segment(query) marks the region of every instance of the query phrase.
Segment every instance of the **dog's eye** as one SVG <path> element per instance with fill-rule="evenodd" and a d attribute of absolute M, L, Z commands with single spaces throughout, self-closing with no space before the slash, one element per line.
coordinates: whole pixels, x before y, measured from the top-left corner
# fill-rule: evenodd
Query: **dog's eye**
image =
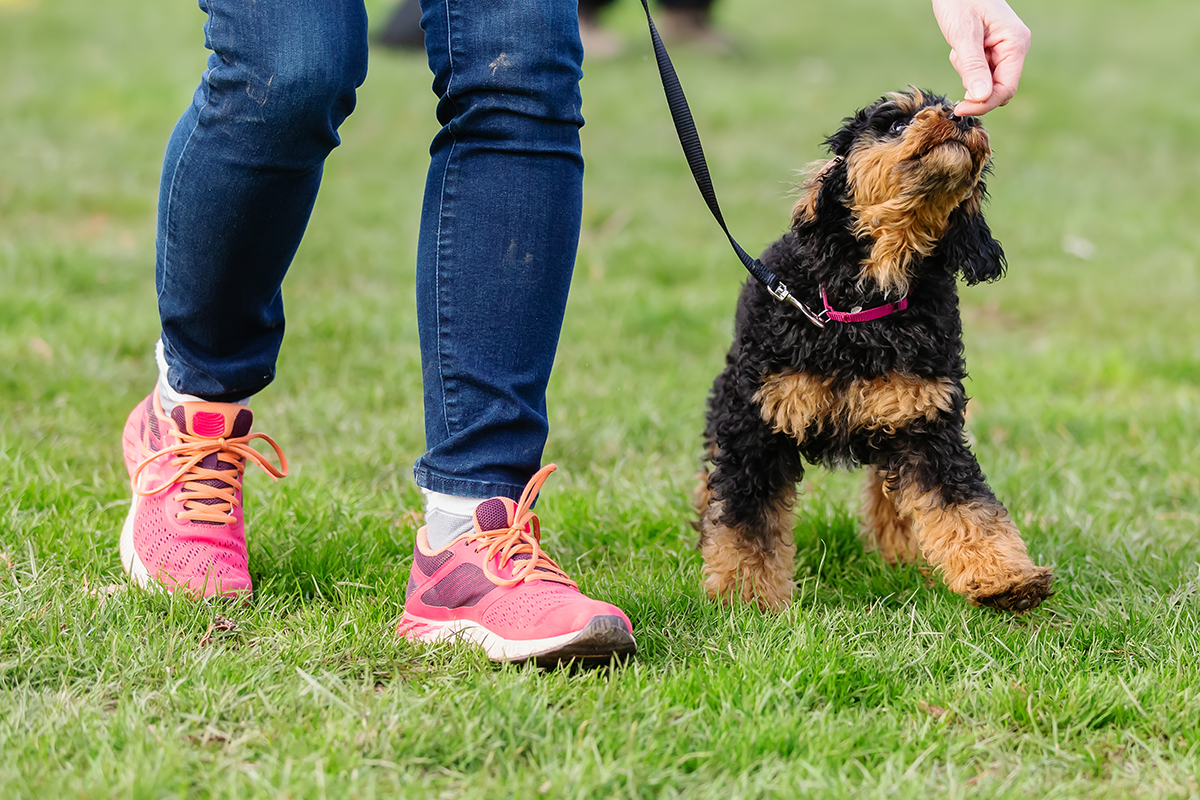
<path fill-rule="evenodd" d="M 896 121 L 891 125 L 890 130 L 891 133 L 899 133 L 909 126 L 910 122 L 907 120 L 901 119 Z"/>

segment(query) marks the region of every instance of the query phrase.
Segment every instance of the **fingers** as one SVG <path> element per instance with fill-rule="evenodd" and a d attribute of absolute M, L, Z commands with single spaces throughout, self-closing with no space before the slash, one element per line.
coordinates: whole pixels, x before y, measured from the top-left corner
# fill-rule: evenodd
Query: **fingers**
<path fill-rule="evenodd" d="M 993 93 L 993 76 L 991 68 L 983 48 L 982 34 L 977 41 L 965 40 L 951 50 L 950 61 L 960 75 L 965 92 L 965 100 L 977 104 L 985 103 Z"/>
<path fill-rule="evenodd" d="M 1015 95 L 1018 87 L 1023 59 L 1027 48 L 1016 48 L 1001 44 L 987 51 L 988 70 L 991 83 L 986 98 L 981 100 L 968 91 L 965 100 L 956 106 L 955 113 L 961 116 L 980 116 L 1008 103 Z"/>
<path fill-rule="evenodd" d="M 1001 95 L 998 105 L 1005 105 L 1016 93 L 1021 75 L 1024 58 L 1029 46 L 1027 39 L 1023 47 L 1010 49 L 997 46 L 993 51 L 993 94 Z"/>
<path fill-rule="evenodd" d="M 979 116 L 1007 103 L 1015 94 L 1031 38 L 1029 30 L 1003 0 L 933 0 L 933 7 L 939 26 L 951 48 L 950 61 L 961 77 L 966 97 L 955 109 L 955 114 Z"/>
<path fill-rule="evenodd" d="M 954 113 L 960 116 L 981 116 L 1012 98 L 1011 92 L 1006 97 L 996 89 L 1000 88 L 994 83 L 992 71 L 981 49 L 979 60 L 975 62 L 957 56 L 957 51 L 952 51 L 950 59 L 962 78 L 966 98 L 956 105 Z"/>
<path fill-rule="evenodd" d="M 975 103 L 963 100 L 954 107 L 954 114 L 961 117 L 972 116 L 976 117 L 984 115 L 999 105 L 998 103 L 986 102 L 988 103 Z"/>

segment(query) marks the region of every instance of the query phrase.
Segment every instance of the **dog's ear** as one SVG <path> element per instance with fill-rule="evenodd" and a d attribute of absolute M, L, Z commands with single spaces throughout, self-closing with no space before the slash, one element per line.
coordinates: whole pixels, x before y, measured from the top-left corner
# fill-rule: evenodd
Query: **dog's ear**
<path fill-rule="evenodd" d="M 848 156 L 852 145 L 861 132 L 867 127 L 870 116 L 878 104 L 887 98 L 883 98 L 871 106 L 859 110 L 852 116 L 843 119 L 841 127 L 833 134 L 826 138 L 825 146 L 832 155 L 844 157 Z"/>
<path fill-rule="evenodd" d="M 1001 245 L 993 236 L 979 209 L 985 192 L 981 183 L 975 194 L 951 213 L 946 234 L 942 238 L 939 248 L 952 268 L 961 272 L 967 284 L 972 285 L 985 281 L 993 281 L 1003 277 L 1007 264 Z"/>
<path fill-rule="evenodd" d="M 847 170 L 844 158 L 838 156 L 826 161 L 819 161 L 809 165 L 810 176 L 803 184 L 801 197 L 794 207 L 792 217 L 793 227 L 809 222 L 814 222 L 824 209 L 841 205 L 847 189 Z"/>

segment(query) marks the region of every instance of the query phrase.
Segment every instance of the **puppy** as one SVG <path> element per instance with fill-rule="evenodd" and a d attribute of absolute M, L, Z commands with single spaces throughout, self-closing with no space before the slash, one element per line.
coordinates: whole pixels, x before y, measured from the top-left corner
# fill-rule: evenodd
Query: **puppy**
<path fill-rule="evenodd" d="M 808 179 L 793 212 L 791 231 L 767 250 L 762 260 L 806 307 L 807 313 L 780 301 L 755 280 L 747 281 L 737 307 L 734 341 L 710 396 L 705 438 L 707 461 L 696 495 L 706 591 L 714 599 L 747 601 L 775 611 L 788 606 L 794 587 L 793 503 L 804 465 L 867 466 L 863 518 L 865 544 L 891 563 L 925 560 L 942 574 L 949 588 L 975 603 L 1016 612 L 1032 609 L 1050 594 L 1052 574 L 1031 561 L 1016 527 L 989 487 L 964 438 L 965 368 L 956 282 L 960 273 L 968 285 L 1000 278 L 1005 270 L 1004 254 L 981 215 L 991 151 L 987 134 L 974 117 L 955 117 L 945 98 L 912 88 L 883 97 L 847 120 L 825 143 L 832 156 Z"/>

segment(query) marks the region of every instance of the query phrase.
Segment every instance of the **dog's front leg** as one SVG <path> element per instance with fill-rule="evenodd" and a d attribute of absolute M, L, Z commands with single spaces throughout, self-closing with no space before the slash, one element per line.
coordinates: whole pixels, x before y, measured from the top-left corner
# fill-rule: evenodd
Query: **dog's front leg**
<path fill-rule="evenodd" d="M 804 473 L 794 439 L 773 431 L 761 420 L 757 409 L 718 390 L 717 396 L 723 398 L 709 414 L 707 435 L 713 467 L 697 493 L 701 550 L 704 558 L 705 589 L 710 597 L 728 603 L 737 600 L 756 603 L 763 610 L 781 610 L 789 604 L 794 588 L 794 567 L 793 508 L 796 484 Z"/>
<path fill-rule="evenodd" d="M 1007 511 L 992 493 L 959 428 L 949 426 L 899 438 L 903 449 L 891 455 L 888 471 L 896 476 L 896 490 L 890 493 L 901 518 L 910 519 L 924 559 L 941 571 L 949 589 L 965 595 L 974 603 L 1019 612 L 1034 608 L 1049 596 L 1052 578 L 1049 568 L 1034 564 L 1028 556 L 1026 546 Z"/>

